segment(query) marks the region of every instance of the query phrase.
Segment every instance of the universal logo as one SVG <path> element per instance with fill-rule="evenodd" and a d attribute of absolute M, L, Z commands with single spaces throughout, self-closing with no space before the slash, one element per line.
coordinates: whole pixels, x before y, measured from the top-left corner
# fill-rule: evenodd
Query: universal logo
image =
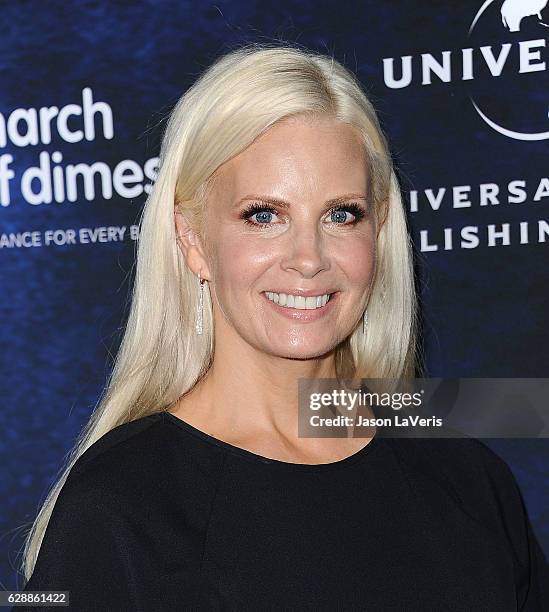
<path fill-rule="evenodd" d="M 401 55 L 395 68 L 395 58 L 383 58 L 384 83 L 388 88 L 396 89 L 408 87 L 417 78 L 416 73 L 421 70 L 421 85 L 431 85 L 434 77 L 442 82 L 469 81 L 469 97 L 474 108 L 483 121 L 498 133 L 513 139 L 525 141 L 539 141 L 549 139 L 549 132 L 546 128 L 548 118 L 546 77 L 547 63 L 544 59 L 549 23 L 548 0 L 485 0 L 471 22 L 468 33 L 469 40 L 481 37 L 498 41 L 495 45 L 468 46 L 456 51 L 443 51 L 438 54 L 423 53 L 419 56 Z M 497 81 L 486 82 L 483 75 L 480 81 L 477 94 L 471 89 L 475 79 L 486 69 L 488 78 L 505 77 Z M 509 114 L 520 115 L 520 123 L 528 122 L 529 129 L 519 129 L 511 124 Z M 498 120 L 493 116 L 499 112 L 507 112 L 503 120 Z M 521 81 L 510 83 L 509 79 L 521 75 Z M 475 98 L 482 97 L 482 106 Z"/>

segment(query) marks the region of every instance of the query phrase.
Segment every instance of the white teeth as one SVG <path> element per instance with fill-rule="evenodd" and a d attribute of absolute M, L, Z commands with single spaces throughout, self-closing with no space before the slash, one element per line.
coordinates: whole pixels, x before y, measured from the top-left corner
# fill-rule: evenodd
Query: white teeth
<path fill-rule="evenodd" d="M 309 297 L 289 295 L 282 293 L 280 294 L 272 292 L 265 292 L 265 295 L 272 301 L 280 305 L 288 308 L 303 309 L 314 309 L 322 307 L 327 303 L 331 296 L 331 294 L 325 294 L 321 296 L 313 296 Z"/>

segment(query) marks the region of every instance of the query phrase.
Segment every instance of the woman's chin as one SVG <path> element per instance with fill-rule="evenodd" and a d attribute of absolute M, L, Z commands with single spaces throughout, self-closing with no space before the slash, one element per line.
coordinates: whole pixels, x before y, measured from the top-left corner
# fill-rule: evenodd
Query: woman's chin
<path fill-rule="evenodd" d="M 278 344 L 270 347 L 269 353 L 280 357 L 290 359 L 299 359 L 303 360 L 319 358 L 327 355 L 332 352 L 337 345 L 335 342 L 318 341 L 314 342 L 307 339 L 302 342 L 290 342 L 285 345 Z"/>

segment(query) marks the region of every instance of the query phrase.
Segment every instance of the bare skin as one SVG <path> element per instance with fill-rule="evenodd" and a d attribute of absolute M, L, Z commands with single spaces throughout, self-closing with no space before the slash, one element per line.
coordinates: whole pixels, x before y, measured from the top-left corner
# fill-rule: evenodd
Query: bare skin
<path fill-rule="evenodd" d="M 320 464 L 341 460 L 363 448 L 372 438 L 306 438 L 297 436 L 298 409 L 297 378 L 336 378 L 335 348 L 357 327 L 366 305 L 375 266 L 376 227 L 368 195 L 367 158 L 357 130 L 330 118 L 288 118 L 273 127 L 242 152 L 217 169 L 214 187 L 208 197 L 205 230 L 207 244 L 203 244 L 178 211 L 175 220 L 178 242 L 190 270 L 209 281 L 214 313 L 215 345 L 213 364 L 205 377 L 170 408 L 169 412 L 208 434 L 233 445 L 266 457 L 292 463 Z M 314 321 L 293 320 L 280 315 L 262 293 L 278 289 L 313 289 L 317 295 L 330 288 L 340 292 L 328 313 Z M 332 213 L 328 200 L 345 196 L 338 209 L 354 201 L 366 212 L 357 224 L 353 212 Z M 252 201 L 275 208 L 273 214 L 253 211 L 249 226 L 240 215 Z M 268 197 L 284 200 L 288 208 L 263 202 Z"/>

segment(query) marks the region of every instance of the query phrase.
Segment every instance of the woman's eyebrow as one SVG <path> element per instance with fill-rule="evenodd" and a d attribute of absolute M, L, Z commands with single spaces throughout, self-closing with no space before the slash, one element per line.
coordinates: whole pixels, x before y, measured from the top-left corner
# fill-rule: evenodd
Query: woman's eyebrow
<path fill-rule="evenodd" d="M 234 205 L 235 207 L 248 200 L 254 200 L 275 205 L 285 209 L 292 207 L 290 203 L 284 200 L 275 197 L 258 195 L 248 194 L 237 201 Z M 325 207 L 330 207 L 338 205 L 348 201 L 358 199 L 365 200 L 369 199 L 364 194 L 354 193 L 349 193 L 329 200 L 325 202 Z"/>

